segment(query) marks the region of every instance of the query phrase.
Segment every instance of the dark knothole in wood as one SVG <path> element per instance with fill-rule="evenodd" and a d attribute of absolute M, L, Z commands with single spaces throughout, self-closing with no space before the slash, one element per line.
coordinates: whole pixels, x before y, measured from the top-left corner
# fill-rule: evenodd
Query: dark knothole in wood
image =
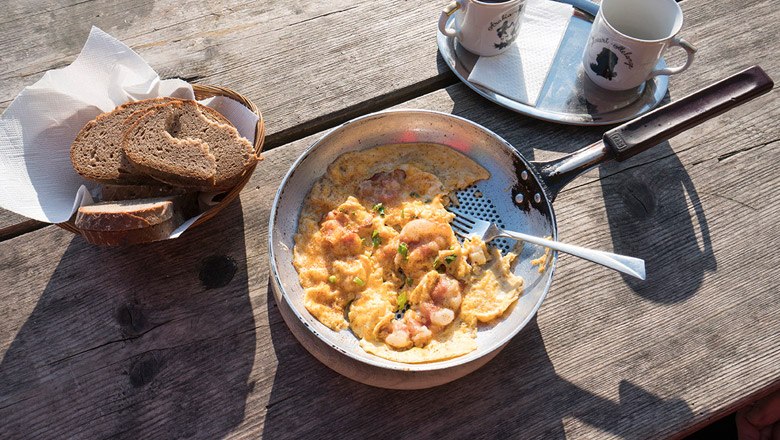
<path fill-rule="evenodd" d="M 650 218 L 655 214 L 657 206 L 657 199 L 652 189 L 644 182 L 636 178 L 630 176 L 623 179 L 618 187 L 620 196 L 628 212 L 634 217 L 638 219 Z"/>
<path fill-rule="evenodd" d="M 130 366 L 129 377 L 130 382 L 133 387 L 140 387 L 150 383 L 162 368 L 162 361 L 153 353 L 145 353 L 135 360 Z"/>
<path fill-rule="evenodd" d="M 206 258 L 202 261 L 199 276 L 202 285 L 207 289 L 223 287 L 228 284 L 236 273 L 237 267 L 235 260 L 227 256 L 218 256 L 214 255 Z"/>
<path fill-rule="evenodd" d="M 147 320 L 141 309 L 131 304 L 132 305 L 122 305 L 117 311 L 116 317 L 121 329 L 122 334 L 129 337 L 137 336 L 143 333 L 147 326 Z"/>

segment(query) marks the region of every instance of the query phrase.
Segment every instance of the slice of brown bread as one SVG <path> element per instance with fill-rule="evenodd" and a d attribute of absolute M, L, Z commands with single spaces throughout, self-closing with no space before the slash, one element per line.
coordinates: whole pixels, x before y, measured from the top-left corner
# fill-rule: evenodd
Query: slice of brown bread
<path fill-rule="evenodd" d="M 109 112 L 101 114 L 95 119 L 87 123 L 81 130 L 72 144 L 70 157 L 73 166 L 77 173 L 88 179 L 104 183 L 127 184 L 155 184 L 155 180 L 135 169 L 125 156 L 121 148 L 121 143 L 125 128 L 122 122 L 128 117 L 138 111 L 146 111 L 150 107 L 176 100 L 173 98 L 156 98 L 126 103 Z"/>
<path fill-rule="evenodd" d="M 173 97 L 161 97 L 126 103 L 109 112 L 104 113 L 86 124 L 77 136 L 71 146 L 71 161 L 75 170 L 82 176 L 88 179 L 104 183 L 125 184 L 156 184 L 156 180 L 136 169 L 123 153 L 121 144 L 124 133 L 128 127 L 153 106 L 181 100 Z M 232 126 L 229 120 L 215 110 L 198 104 L 206 117 L 213 122 Z"/>
<path fill-rule="evenodd" d="M 123 151 L 134 167 L 161 182 L 176 186 L 196 188 L 213 186 L 216 172 L 216 160 L 207 143 L 199 139 L 187 137 L 177 137 L 181 130 L 179 106 L 174 104 L 154 107 L 141 116 L 131 128 L 126 132 L 123 144 Z M 201 114 L 203 125 L 211 124 Z"/>
<path fill-rule="evenodd" d="M 217 190 L 228 189 L 236 185 L 246 171 L 258 160 L 254 153 L 252 145 L 238 133 L 232 125 L 217 123 L 205 116 L 195 101 L 176 101 L 155 106 L 149 109 L 125 132 L 124 141 L 122 145 L 125 155 L 136 168 L 160 181 L 171 185 L 188 187 L 203 190 Z M 214 163 L 214 172 L 210 180 L 205 178 Z"/>
<path fill-rule="evenodd" d="M 156 241 L 165 239 L 186 220 L 197 214 L 197 206 L 195 193 L 188 193 L 183 195 L 99 203 L 79 208 L 76 216 L 75 223 L 87 241 L 94 244 L 110 246 L 133 244 Z"/>
<path fill-rule="evenodd" d="M 181 223 L 174 217 L 156 225 L 138 229 L 119 231 L 98 231 L 82 230 L 81 232 L 86 241 L 92 244 L 104 246 L 121 246 L 153 242 L 163 240 L 169 238 L 171 234 Z"/>
<path fill-rule="evenodd" d="M 198 108 L 206 118 L 215 123 L 227 125 L 233 127 L 233 125 L 227 118 L 217 111 L 211 108 L 196 102 Z M 135 111 L 124 119 L 122 134 L 139 120 L 152 106 L 148 106 Z M 162 101 L 153 105 L 156 105 L 164 103 L 168 103 L 174 100 L 172 97 L 166 101 Z M 183 101 L 180 99 L 175 99 L 177 101 Z M 121 141 L 120 143 L 120 149 L 121 147 Z"/>
<path fill-rule="evenodd" d="M 94 231 L 122 231 L 150 227 L 166 221 L 174 216 L 174 196 L 169 197 L 129 200 L 110 202 L 102 202 L 91 205 L 79 207 L 76 215 L 75 224 L 79 229 Z"/>

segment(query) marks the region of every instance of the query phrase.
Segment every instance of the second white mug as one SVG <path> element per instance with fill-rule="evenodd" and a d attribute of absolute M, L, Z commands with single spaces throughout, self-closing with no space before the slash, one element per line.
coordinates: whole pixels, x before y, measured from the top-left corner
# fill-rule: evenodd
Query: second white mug
<path fill-rule="evenodd" d="M 493 56 L 504 52 L 514 41 L 518 34 L 525 5 L 525 0 L 455 0 L 442 11 L 438 25 L 441 33 L 450 37 L 457 38 L 459 43 L 469 51 L 480 56 Z M 447 28 L 447 22 L 450 15 L 457 13 L 453 28 Z"/>
<path fill-rule="evenodd" d="M 683 14 L 678 4 L 673 0 L 603 0 L 593 25 L 583 56 L 583 67 L 588 77 L 599 86 L 611 90 L 627 90 L 637 87 L 653 76 L 677 74 L 687 69 L 693 61 L 696 49 L 677 35 L 683 25 Z M 661 69 L 654 69 L 667 47 L 678 46 L 687 51 L 687 60 L 683 66 Z"/>

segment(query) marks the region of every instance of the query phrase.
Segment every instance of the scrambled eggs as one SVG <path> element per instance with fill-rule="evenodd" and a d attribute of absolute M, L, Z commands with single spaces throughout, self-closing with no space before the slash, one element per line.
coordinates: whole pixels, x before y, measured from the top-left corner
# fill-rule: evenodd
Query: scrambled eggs
<path fill-rule="evenodd" d="M 454 216 L 443 208 L 450 203 L 448 193 L 490 177 L 485 169 L 449 147 L 429 144 L 400 144 L 382 146 L 341 155 L 328 169 L 324 177 L 314 185 L 303 208 L 295 238 L 294 263 L 305 293 L 304 303 L 307 310 L 321 322 L 336 331 L 349 327 L 360 340 L 361 347 L 368 352 L 387 359 L 408 363 L 432 362 L 462 355 L 476 349 L 476 331 L 479 323 L 489 323 L 501 317 L 522 293 L 523 279 L 512 274 L 510 267 L 517 255 L 510 253 L 502 257 L 497 249 L 488 249 L 483 241 L 474 239 L 458 242 L 449 224 Z"/>

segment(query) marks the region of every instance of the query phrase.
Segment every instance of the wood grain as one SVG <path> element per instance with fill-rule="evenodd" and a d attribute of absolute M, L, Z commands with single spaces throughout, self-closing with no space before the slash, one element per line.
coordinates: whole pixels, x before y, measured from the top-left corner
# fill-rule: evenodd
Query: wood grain
<path fill-rule="evenodd" d="M 778 285 L 777 261 L 770 250 L 778 243 L 775 223 L 737 221 L 749 204 L 751 218 L 777 218 L 777 177 L 764 165 L 778 161 L 777 142 L 724 148 L 738 126 L 761 139 L 776 135 L 778 109 L 765 110 L 775 93 L 733 111 L 731 119 L 707 122 L 704 135 L 690 131 L 659 147 L 667 153 L 602 167 L 602 183 L 580 179 L 556 201 L 561 238 L 596 248 L 630 251 L 648 260 L 649 283 L 639 285 L 595 265 L 562 256 L 551 294 L 534 322 L 486 367 L 450 385 L 414 392 L 380 390 L 354 383 L 332 372 L 305 352 L 286 328 L 268 289 L 266 238 L 271 196 L 287 168 L 311 138 L 271 152 L 242 194 L 240 203 L 179 240 L 119 250 L 95 248 L 57 228 L 46 228 L 0 244 L 0 274 L 10 288 L 4 290 L 0 302 L 13 305 L 0 324 L 4 354 L 0 370 L 0 418 L 12 421 L 1 429 L 3 438 L 27 431 L 45 437 L 221 436 L 282 438 L 391 436 L 433 437 L 449 433 L 456 423 L 459 436 L 562 438 L 616 437 L 655 438 L 670 436 L 734 409 L 735 404 L 776 384 L 780 375 L 779 309 L 775 306 Z M 449 111 L 457 101 L 459 113 L 498 131 L 516 131 L 519 138 L 534 140 L 545 130 L 487 107 L 460 84 L 403 105 Z M 200 273 L 211 259 L 216 279 L 228 266 L 220 256 L 236 262 L 235 274 L 224 287 L 206 289 Z M 656 201 L 645 212 L 631 207 L 628 192 Z M 584 132 L 557 134 L 567 145 L 576 145 Z M 735 187 L 751 189 L 741 197 L 729 194 Z"/>
<path fill-rule="evenodd" d="M 268 128 L 267 150 L 368 112 L 379 110 L 454 83 L 455 79 L 436 52 L 435 21 L 442 6 L 436 2 L 410 1 L 375 2 L 370 0 L 297 3 L 278 1 L 250 2 L 238 0 L 215 2 L 191 1 L 183 4 L 169 0 L 137 1 L 128 5 L 105 0 L 74 2 L 30 2 L 10 0 L 0 27 L 0 41 L 10 42 L 0 48 L 0 109 L 4 109 L 21 89 L 39 79 L 46 70 L 68 65 L 81 49 L 93 24 L 127 43 L 164 77 L 181 77 L 191 81 L 223 85 L 245 94 L 263 110 Z M 768 60 L 778 32 L 772 21 L 774 11 L 769 1 L 750 1 L 726 18 L 720 5 L 688 0 L 682 3 L 686 16 L 685 37 L 702 47 L 690 72 L 671 80 L 672 91 L 689 92 L 728 73 L 726 67 L 741 67 Z M 0 210 L 0 228 L 15 225 L 21 218 Z M 684 54 L 671 51 L 668 57 L 670 64 L 680 64 Z M 751 58 L 740 57 L 742 47 L 750 47 Z M 737 27 L 722 25 L 732 19 Z"/>
<path fill-rule="evenodd" d="M 595 265 L 562 255 L 550 295 L 536 318 L 487 366 L 454 383 L 423 391 L 389 391 L 366 387 L 334 373 L 305 352 L 285 326 L 268 288 L 267 223 L 273 194 L 290 164 L 316 136 L 309 137 L 268 153 L 237 202 L 202 227 L 186 233 L 182 239 L 126 249 L 99 249 L 56 227 L 46 227 L 0 243 L 0 438 L 74 438 L 223 437 L 246 438 L 436 438 L 445 436 L 491 438 L 676 438 L 780 386 L 780 309 L 777 305 L 780 198 L 777 192 L 780 137 L 778 91 L 773 92 L 621 164 L 607 164 L 573 181 L 555 201 L 561 240 L 646 258 L 649 281 L 641 284 Z M 771 55 L 778 40 L 777 14 L 769 1 L 747 2 L 724 19 L 720 5 L 697 0 L 684 0 L 687 36 L 701 47 L 691 72 L 672 79 L 672 99 L 757 61 L 775 78 L 780 77 L 780 61 Z M 601 130 L 545 124 L 501 110 L 458 84 L 401 105 L 447 111 L 472 119 L 503 136 L 529 158 L 549 159 L 598 139 Z M 57 14 L 53 2 L 40 4 L 41 14 Z M 31 10 L 13 8 L 4 21 Z"/>
<path fill-rule="evenodd" d="M 448 69 L 437 61 L 435 24 L 443 3 L 419 0 L 299 2 L 272 0 L 260 2 L 242 0 L 204 1 L 142 0 L 122 4 L 109 0 L 93 0 L 67 3 L 12 0 L 5 4 L 7 13 L 0 27 L 0 41 L 8 42 L 0 48 L 0 108 L 5 108 L 22 88 L 33 83 L 47 70 L 69 64 L 80 51 L 94 24 L 132 47 L 163 77 L 180 77 L 190 81 L 229 87 L 249 97 L 266 113 L 270 147 L 299 138 L 302 128 L 323 130 L 322 124 L 350 110 L 366 111 L 368 103 L 389 98 L 402 99 L 397 92 L 410 88 L 441 87 L 440 79 L 447 77 L 450 85 L 456 81 Z"/>
<path fill-rule="evenodd" d="M 435 22 L 444 3 L 419 0 L 298 2 L 279 0 L 254 1 L 238 0 L 207 1 L 141 0 L 119 3 L 112 0 L 71 1 L 67 2 L 11 0 L 4 2 L 5 14 L 0 23 L 0 84 L 0 110 L 5 109 L 19 92 L 39 79 L 45 71 L 69 65 L 81 50 L 94 24 L 136 50 L 163 78 L 178 77 L 192 82 L 225 86 L 242 93 L 257 104 L 266 117 L 267 134 L 266 150 L 317 132 L 365 113 L 379 110 L 455 83 L 455 77 L 436 55 Z M 0 228 L 10 227 L 23 220 L 18 216 L 0 209 Z"/>

